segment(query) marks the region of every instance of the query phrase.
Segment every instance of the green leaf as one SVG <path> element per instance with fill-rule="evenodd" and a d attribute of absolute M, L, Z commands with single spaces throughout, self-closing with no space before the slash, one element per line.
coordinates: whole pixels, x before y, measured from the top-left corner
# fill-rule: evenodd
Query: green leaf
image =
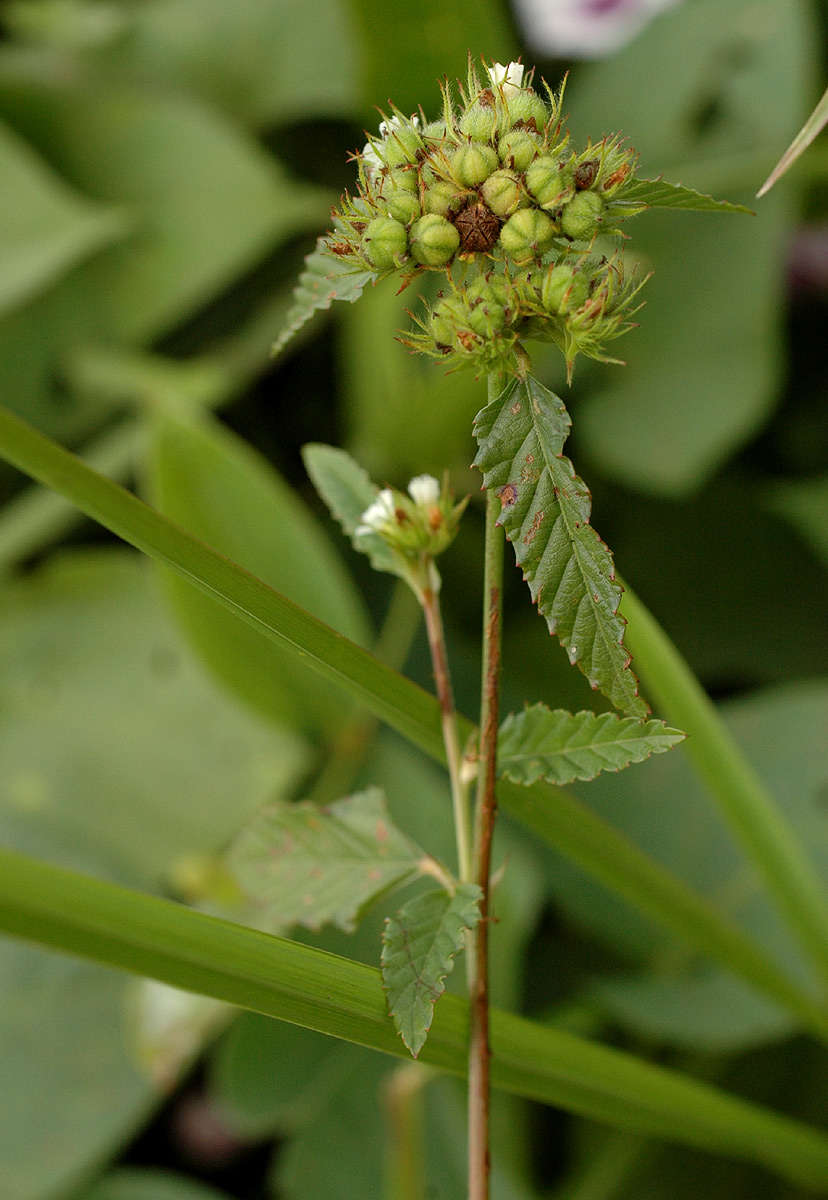
<path fill-rule="evenodd" d="M 780 481 L 768 487 L 766 494 L 766 506 L 783 517 L 793 526 L 824 563 L 828 563 L 828 523 L 825 518 L 828 511 L 828 474 L 817 477 L 787 481 Z M 808 645 L 808 653 L 813 654 L 813 646 Z"/>
<path fill-rule="evenodd" d="M 212 917 L 159 898 L 132 891 L 0 849 L 0 927 L 9 933 L 126 969 L 402 1057 L 405 1053 L 388 1014 L 379 971 L 366 965 Z M 761 1163 L 818 1192 L 828 1184 L 828 1138 L 820 1131 L 680 1073 L 525 1018 L 494 1010 L 491 1014 L 492 1086 L 613 1124 Z M 467 1072 L 468 1002 L 452 995 L 444 996 L 422 1054 L 424 1062 L 461 1077 Z"/>
<path fill-rule="evenodd" d="M 197 1182 L 186 1176 L 155 1169 L 129 1167 L 119 1169 L 101 1179 L 89 1190 L 82 1193 L 76 1200 L 229 1200 L 227 1194 Z"/>
<path fill-rule="evenodd" d="M 828 122 L 828 88 L 806 122 L 758 192 L 757 197 L 763 196 L 783 174 L 787 171 L 818 135 Z"/>
<path fill-rule="evenodd" d="M 333 545 L 301 499 L 266 460 L 214 418 L 199 414 L 183 420 L 162 412 L 154 424 L 149 457 L 152 494 L 158 507 L 176 522 L 283 593 L 340 632 L 363 645 L 370 640 L 370 627 L 363 601 Z M 330 731 L 340 727 L 342 702 L 314 673 L 305 670 L 282 648 L 267 644 L 260 634 L 221 609 L 177 576 L 165 575 L 165 585 L 182 628 L 215 675 L 261 713 L 280 723 Z"/>
<path fill-rule="evenodd" d="M 599 688 L 618 709 L 636 716 L 646 716 L 650 709 L 638 695 L 637 680 L 629 667 L 630 657 L 623 646 L 625 621 L 618 612 L 622 589 L 615 583 L 612 554 L 589 523 L 591 501 L 588 489 L 561 451 L 572 425 L 562 401 L 531 377 L 523 381 L 513 380 L 475 419 L 474 432 L 479 448 L 474 464 L 482 469 L 486 488 L 495 489 L 503 504 L 499 523 L 503 525 L 542 616 L 594 689 Z"/>
<path fill-rule="evenodd" d="M 529 786 L 541 780 L 561 785 L 578 780 L 591 780 L 604 771 L 618 771 L 631 764 L 641 762 L 653 755 L 665 752 L 682 741 L 685 735 L 680 731 L 670 728 L 661 720 L 639 721 L 633 718 L 623 718 L 611 713 L 596 714 L 587 710 L 574 714 L 559 709 L 553 710 L 539 703 L 506 718 L 500 729 L 497 759 L 499 773 L 513 782 Z"/>
<path fill-rule="evenodd" d="M 207 302 L 274 247 L 299 230 L 313 228 L 325 219 L 329 199 L 320 189 L 291 180 L 254 139 L 193 98 L 166 90 L 152 91 L 84 81 L 82 72 L 65 72 L 57 82 L 36 58 L 23 65 L 0 57 L 0 111 L 72 184 L 103 203 L 127 205 L 139 228 L 136 236 L 87 262 L 72 283 L 90 294 L 99 335 L 133 343 L 157 338 Z"/>
<path fill-rule="evenodd" d="M 368 553 L 371 562 L 376 570 L 400 574 L 397 560 L 387 543 L 377 534 L 362 534 L 357 545 L 354 535 L 364 512 L 376 498 L 379 490 L 362 468 L 345 451 L 322 444 L 307 444 L 302 451 L 305 465 L 317 491 L 360 553 Z"/>
<path fill-rule="evenodd" d="M 405 737 L 439 761 L 445 761 L 439 707 L 435 698 L 314 618 L 170 522 L 0 406 L 0 454 L 15 466 L 67 497 L 83 511 L 156 560 L 175 569 L 205 593 L 278 644 L 291 647 L 329 681 L 335 682 Z M 516 818 L 660 924 L 676 932 L 684 943 L 705 951 L 798 1014 L 810 1028 L 822 1031 L 826 1024 L 820 1009 L 743 933 L 717 913 L 712 906 L 566 792 L 540 783 L 530 790 L 502 781 L 498 788 L 499 799 Z M 473 733 L 471 723 L 460 719 L 461 740 Z"/>
<path fill-rule="evenodd" d="M 294 294 L 295 301 L 287 316 L 285 325 L 273 345 L 273 354 L 278 355 L 301 328 L 318 312 L 329 309 L 335 300 L 353 302 L 358 300 L 367 284 L 377 278 L 370 271 L 355 272 L 344 262 L 336 258 L 325 249 L 327 237 L 320 237 L 317 241 L 315 250 L 305 258 L 305 267 L 299 277 Z"/>
<path fill-rule="evenodd" d="M 269 929 L 284 930 L 298 924 L 314 930 L 330 922 L 349 932 L 354 929 L 363 911 L 379 896 L 391 888 L 416 876 L 426 855 L 393 825 L 389 817 L 383 793 L 374 787 L 321 809 L 310 802 L 271 805 L 260 812 L 239 836 L 230 852 L 230 865 L 253 904 L 257 921 Z"/>
<path fill-rule="evenodd" d="M 26 301 L 38 291 L 47 286 L 81 260 L 124 235 L 128 227 L 127 214 L 116 209 L 94 205 L 74 192 L 40 160 L 34 152 L 0 123 L 0 257 L 4 266 L 0 275 L 0 312 Z"/>
<path fill-rule="evenodd" d="M 786 282 L 780 246 L 786 244 L 800 208 L 793 175 L 762 203 L 761 220 L 719 220 L 708 214 L 651 212 L 635 226 L 634 254 L 654 269 L 640 326 L 625 342 L 626 370 L 594 369 L 578 407 L 578 437 L 597 467 L 632 490 L 682 497 L 705 485 L 768 418 L 784 381 Z M 567 92 L 573 137 L 581 141 L 610 124 L 627 132 L 641 154 L 644 175 L 671 177 L 750 205 L 758 180 L 812 105 L 821 40 L 806 4 L 768 0 L 766 25 L 753 27 L 749 53 L 739 54 L 740 30 L 750 26 L 755 11 L 750 0 L 730 0 L 726 22 L 719 0 L 696 0 L 673 6 L 619 52 L 598 63 L 576 67 Z M 647 79 L 646 88 L 629 86 L 634 79 Z"/>
<path fill-rule="evenodd" d="M 415 1059 L 426 1041 L 432 1022 L 435 1004 L 445 990 L 445 978 L 452 971 L 456 955 L 463 949 L 465 931 L 474 929 L 480 919 L 479 902 L 483 893 L 476 884 L 460 884 L 452 896 L 441 890 L 432 890 L 411 900 L 386 921 L 381 960 L 383 985 L 387 994 L 389 1010 L 403 1042 Z"/>
<path fill-rule="evenodd" d="M 618 206 L 623 208 L 631 207 L 637 211 L 655 207 L 707 212 L 735 212 L 752 214 L 752 210 L 743 205 L 717 199 L 681 184 L 674 184 L 661 179 L 653 180 L 639 178 L 624 188 L 619 199 L 611 201 L 610 207 Z"/>

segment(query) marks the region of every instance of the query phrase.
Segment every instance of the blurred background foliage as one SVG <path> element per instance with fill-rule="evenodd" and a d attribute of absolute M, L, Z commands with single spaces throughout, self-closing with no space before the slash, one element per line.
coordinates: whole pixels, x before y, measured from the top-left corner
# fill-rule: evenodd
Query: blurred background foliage
<path fill-rule="evenodd" d="M 555 85 L 571 66 L 566 108 L 576 137 L 622 129 L 641 152 L 643 169 L 747 204 L 823 88 L 828 4 L 795 0 L 688 0 L 673 5 L 605 59 L 574 63 L 547 32 L 556 8 L 580 15 L 585 58 L 603 6 L 548 0 L 542 13 L 492 0 L 393 6 L 368 0 L 7 0 L 0 8 L 0 388 L 2 401 L 357 641 L 370 645 L 391 607 L 390 657 L 428 685 L 424 643 L 399 662 L 413 614 L 349 550 L 313 496 L 299 458 L 306 440 L 343 444 L 380 480 L 402 486 L 413 473 L 450 471 L 456 490 L 476 497 L 442 572 L 460 707 L 475 711 L 480 521 L 469 429 L 483 385 L 411 358 L 393 337 L 415 300 L 382 288 L 309 328 L 276 362 L 269 355 L 303 258 L 353 172 L 345 158 L 377 124 L 376 102 L 436 109 L 438 76 L 462 74 L 468 50 L 505 62 L 521 53 Z M 828 641 L 825 636 L 828 495 L 824 336 L 828 306 L 828 163 L 824 135 L 749 218 L 654 214 L 638 219 L 635 254 L 655 269 L 640 327 L 625 342 L 626 368 L 580 366 L 570 396 L 573 457 L 594 490 L 594 522 L 629 578 L 692 663 L 818 860 L 828 867 Z M 339 735 L 353 715 L 328 688 L 179 580 L 166 577 L 4 467 L 0 519 L 0 827 L 6 844 L 129 884 L 232 912 L 235 898 L 215 859 L 247 816 L 269 798 L 327 794 L 343 777 L 385 785 L 397 820 L 436 852 L 451 854 L 445 779 L 393 735 L 360 728 L 360 763 Z M 5 1200 L 310 1200 L 383 1195 L 398 1067 L 375 1054 L 8 941 L 0 946 L 0 1192 Z M 504 824 L 494 946 L 496 1002 L 624 1045 L 811 1120 L 825 1110 L 825 1053 L 800 1039 L 789 1015 L 686 950 L 567 863 Z M 497 1100 L 496 1200 L 799 1196 L 761 1171 L 624 1135 L 515 1101 Z M 800 972 L 799 956 L 679 753 L 589 785 L 584 798 Z M 508 576 L 505 709 L 536 700 L 578 708 L 601 704 L 550 641 L 515 572 Z M 414 1083 L 425 1098 L 428 1198 L 462 1197 L 462 1105 L 455 1085 L 423 1074 Z M 314 937 L 313 942 L 376 962 L 379 914 L 354 937 Z M 563 387 L 562 365 L 542 350 L 536 370 L 548 387 Z"/>

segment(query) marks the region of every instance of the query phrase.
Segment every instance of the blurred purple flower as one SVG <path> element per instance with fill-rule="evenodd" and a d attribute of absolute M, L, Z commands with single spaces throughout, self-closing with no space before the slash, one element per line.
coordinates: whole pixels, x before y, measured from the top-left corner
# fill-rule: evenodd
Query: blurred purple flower
<path fill-rule="evenodd" d="M 574 57 L 595 58 L 609 55 L 632 39 L 651 19 L 680 0 L 514 0 L 517 17 L 532 49 L 554 57 Z"/>

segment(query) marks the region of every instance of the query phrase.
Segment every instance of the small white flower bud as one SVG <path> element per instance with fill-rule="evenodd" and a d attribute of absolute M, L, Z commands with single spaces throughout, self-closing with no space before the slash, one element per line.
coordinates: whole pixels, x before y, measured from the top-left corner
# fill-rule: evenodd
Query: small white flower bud
<path fill-rule="evenodd" d="M 440 484 L 436 478 L 426 473 L 412 478 L 408 485 L 408 492 L 416 504 L 422 507 L 437 504 L 440 498 Z"/>
<path fill-rule="evenodd" d="M 363 535 L 377 532 L 394 519 L 395 515 L 395 506 L 392 490 L 387 488 L 380 491 L 375 499 L 362 515 L 360 524 L 356 530 L 357 534 Z"/>
<path fill-rule="evenodd" d="M 511 62 L 506 66 L 496 63 L 487 70 L 492 86 L 496 88 L 501 87 L 505 94 L 512 90 L 518 90 L 522 85 L 524 66 L 518 62 Z"/>

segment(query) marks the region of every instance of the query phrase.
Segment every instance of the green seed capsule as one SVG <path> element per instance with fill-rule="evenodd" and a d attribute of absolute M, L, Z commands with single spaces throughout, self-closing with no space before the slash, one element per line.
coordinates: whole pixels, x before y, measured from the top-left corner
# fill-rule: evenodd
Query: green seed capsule
<path fill-rule="evenodd" d="M 472 105 L 462 117 L 459 122 L 459 129 L 465 135 L 475 141 L 482 142 L 487 142 L 491 140 L 497 128 L 497 116 L 493 105 L 485 105 L 478 102 Z"/>
<path fill-rule="evenodd" d="M 408 192 L 401 191 L 393 193 L 386 203 L 386 208 L 388 215 L 406 226 L 422 214 L 418 195 Z"/>
<path fill-rule="evenodd" d="M 463 194 L 459 192 L 454 184 L 446 180 L 438 180 L 427 188 L 424 194 L 423 203 L 423 208 L 426 213 L 435 213 L 442 216 L 446 216 L 455 209 L 459 208 L 463 201 Z"/>
<path fill-rule="evenodd" d="M 393 218 L 381 216 L 373 219 L 364 230 L 362 240 L 362 250 L 369 262 L 378 270 L 387 270 L 397 266 L 406 253 L 407 247 L 407 236 L 405 227 Z"/>
<path fill-rule="evenodd" d="M 390 171 L 383 181 L 381 187 L 383 197 L 389 196 L 392 192 L 403 191 L 415 194 L 418 190 L 417 170 L 398 168 Z"/>
<path fill-rule="evenodd" d="M 550 269 L 543 278 L 541 285 L 541 295 L 543 306 L 548 312 L 563 315 L 573 311 L 581 306 L 587 299 L 589 292 L 589 283 L 585 276 L 571 267 L 563 264 Z"/>
<path fill-rule="evenodd" d="M 528 125 L 533 123 L 538 132 L 543 130 L 550 116 L 550 112 L 543 100 L 532 89 L 522 88 L 518 91 L 508 91 L 505 97 L 508 125 L 509 129 L 519 122 L 524 122 Z"/>
<path fill-rule="evenodd" d="M 386 164 L 393 168 L 415 163 L 418 151 L 423 148 L 423 141 L 418 131 L 411 126 L 396 126 L 388 132 L 382 146 L 382 155 Z"/>
<path fill-rule="evenodd" d="M 520 209 L 510 217 L 501 230 L 500 235 L 500 242 L 505 253 L 519 265 L 527 263 L 544 253 L 552 243 L 556 232 L 556 226 L 546 214 L 534 209 Z"/>
<path fill-rule="evenodd" d="M 507 170 L 502 169 L 495 172 L 486 179 L 481 189 L 482 197 L 486 204 L 497 216 L 505 218 L 512 214 L 519 207 L 525 206 L 528 201 L 521 188 L 519 179 L 517 175 Z"/>
<path fill-rule="evenodd" d="M 480 184 L 497 169 L 499 164 L 497 154 L 491 146 L 473 142 L 458 147 L 451 159 L 452 173 L 462 187 L 474 187 Z"/>
<path fill-rule="evenodd" d="M 442 267 L 449 263 L 459 247 L 460 235 L 453 224 L 438 214 L 429 213 L 415 222 L 410 231 L 411 254 L 414 259 L 422 265 L 434 268 Z"/>
<path fill-rule="evenodd" d="M 506 321 L 505 307 L 500 301 L 495 291 L 484 278 L 479 278 L 466 290 L 466 301 L 468 308 L 468 323 L 471 329 L 482 337 L 489 338 L 502 329 Z"/>
<path fill-rule="evenodd" d="M 499 139 L 498 150 L 501 163 L 518 171 L 525 171 L 538 155 L 541 142 L 539 136 L 528 131 L 520 129 L 513 129 L 506 133 Z"/>
<path fill-rule="evenodd" d="M 594 191 L 580 191 L 564 207 L 561 217 L 561 231 L 572 239 L 583 240 L 590 240 L 597 232 L 601 223 L 604 207 L 603 199 Z"/>
<path fill-rule="evenodd" d="M 572 185 L 572 172 L 556 159 L 547 155 L 536 158 L 526 171 L 526 185 L 528 190 L 541 206 L 553 206 L 560 198 L 561 204 L 566 199 L 568 190 Z"/>

